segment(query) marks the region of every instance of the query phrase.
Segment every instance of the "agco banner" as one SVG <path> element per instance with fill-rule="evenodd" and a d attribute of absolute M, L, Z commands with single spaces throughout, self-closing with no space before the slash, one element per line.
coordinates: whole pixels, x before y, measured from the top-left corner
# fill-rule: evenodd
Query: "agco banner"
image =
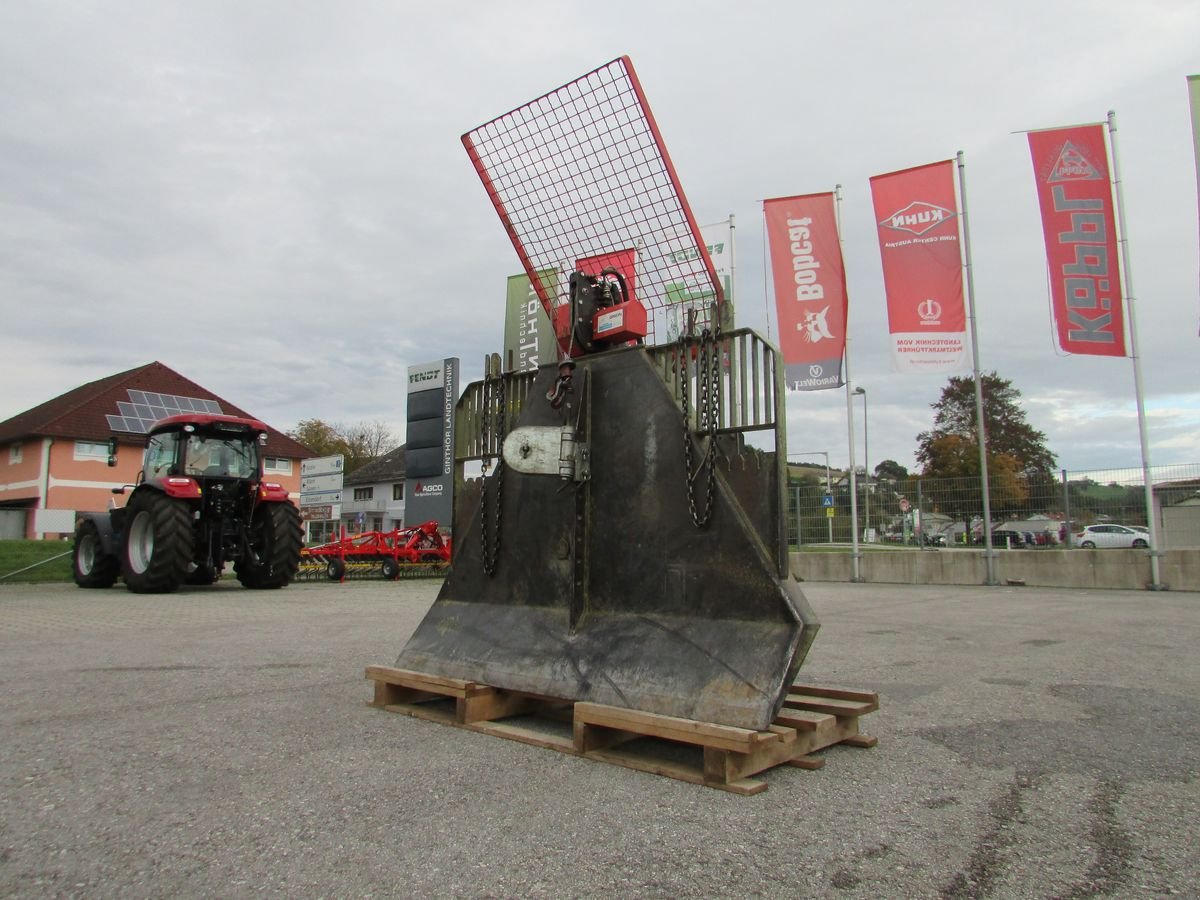
<path fill-rule="evenodd" d="M 842 385 L 842 366 L 846 338 L 847 304 L 845 276 L 832 192 L 764 200 L 763 205 L 787 389 L 805 391 L 836 388 Z"/>
<path fill-rule="evenodd" d="M 1125 356 L 1123 308 L 1114 210 L 1103 124 L 1093 124 L 1028 133 L 1042 220 L 1050 278 L 1054 322 L 1060 348 L 1072 354 Z"/>
<path fill-rule="evenodd" d="M 963 272 L 952 160 L 948 160 L 870 178 L 881 255 L 894 362 L 899 371 L 943 371 L 963 368 L 966 361 L 966 321 L 963 292 Z"/>

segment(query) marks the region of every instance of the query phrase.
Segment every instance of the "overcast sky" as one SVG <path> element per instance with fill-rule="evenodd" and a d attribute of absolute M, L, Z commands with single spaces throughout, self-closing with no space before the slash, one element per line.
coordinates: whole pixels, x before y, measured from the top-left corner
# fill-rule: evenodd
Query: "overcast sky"
<path fill-rule="evenodd" d="M 1116 109 L 1153 463 L 1200 463 L 1200 394 L 1197 201 L 1186 76 L 1200 72 L 1200 5 L 1195 2 L 811 3 L 582 3 L 48 2 L 0 4 L 0 296 L 1 420 L 83 383 L 157 359 L 283 430 L 308 417 L 345 422 L 384 420 L 403 433 L 406 366 L 458 355 L 466 381 L 481 376 L 483 354 L 502 349 L 505 279 L 521 266 L 462 148 L 459 135 L 624 53 L 632 58 L 698 221 L 737 216 L 737 322 L 778 336 L 764 286 L 761 199 L 842 186 L 853 378 L 868 391 L 870 464 L 889 457 L 912 467 L 916 433 L 928 428 L 946 376 L 893 374 L 868 182 L 869 176 L 965 154 L 982 366 L 1014 381 L 1031 424 L 1045 432 L 1061 466 L 1077 470 L 1139 466 L 1132 363 L 1127 359 L 1062 357 L 1052 341 L 1041 227 L 1026 140 L 1014 131 L 1101 120 Z M 827 450 L 834 466 L 848 460 L 844 390 L 794 394 L 788 399 L 790 451 Z"/>

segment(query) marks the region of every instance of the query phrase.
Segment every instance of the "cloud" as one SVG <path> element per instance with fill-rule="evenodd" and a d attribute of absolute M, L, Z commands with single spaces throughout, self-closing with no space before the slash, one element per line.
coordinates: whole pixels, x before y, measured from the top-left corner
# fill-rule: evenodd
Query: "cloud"
<path fill-rule="evenodd" d="M 7 374 L 0 419 L 87 381 L 157 358 L 282 428 L 304 418 L 403 421 L 405 367 L 449 355 L 462 358 L 465 378 L 478 377 L 483 354 L 501 349 L 505 278 L 520 266 L 459 142 L 460 134 L 625 52 L 632 57 L 698 219 L 737 217 L 738 320 L 765 333 L 770 323 L 759 200 L 844 186 L 842 214 L 850 292 L 853 375 L 870 390 L 870 456 L 908 463 L 945 378 L 892 374 L 867 178 L 965 151 L 982 366 L 1011 379 L 1026 399 L 1029 417 L 1066 466 L 1138 465 L 1130 362 L 1059 357 L 1051 345 L 1039 222 L 1024 139 L 1012 130 L 1096 120 L 1117 108 L 1152 447 L 1164 463 L 1200 461 L 1196 421 L 1197 219 L 1184 76 L 1200 70 L 1200 9 L 1189 3 L 950 4 L 766 5 L 525 3 L 515 12 L 502 4 L 166 3 L 16 5 L 4 10 L 0 39 L 0 306 Z M 790 446 L 848 455 L 844 393 L 834 391 L 788 397 Z"/>

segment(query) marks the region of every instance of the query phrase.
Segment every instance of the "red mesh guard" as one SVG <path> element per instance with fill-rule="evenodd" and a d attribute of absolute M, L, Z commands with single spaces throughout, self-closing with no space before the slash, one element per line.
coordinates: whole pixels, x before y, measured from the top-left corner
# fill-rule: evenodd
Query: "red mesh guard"
<path fill-rule="evenodd" d="M 462 136 L 465 147 L 544 307 L 553 318 L 553 307 L 568 301 L 567 276 L 581 260 L 630 249 L 636 250 L 636 287 L 631 290 L 649 313 L 647 341 L 653 343 L 654 323 L 668 304 L 707 292 L 723 305 L 723 290 L 629 58 L 621 57 Z M 538 273 L 555 272 L 555 277 L 538 277 Z"/>

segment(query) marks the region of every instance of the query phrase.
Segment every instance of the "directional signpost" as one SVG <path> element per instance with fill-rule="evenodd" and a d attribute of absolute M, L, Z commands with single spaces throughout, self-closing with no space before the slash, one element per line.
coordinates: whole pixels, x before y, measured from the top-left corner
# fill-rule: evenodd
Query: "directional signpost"
<path fill-rule="evenodd" d="M 304 521 L 335 521 L 341 519 L 344 455 L 338 454 L 301 461 L 300 512 Z"/>

